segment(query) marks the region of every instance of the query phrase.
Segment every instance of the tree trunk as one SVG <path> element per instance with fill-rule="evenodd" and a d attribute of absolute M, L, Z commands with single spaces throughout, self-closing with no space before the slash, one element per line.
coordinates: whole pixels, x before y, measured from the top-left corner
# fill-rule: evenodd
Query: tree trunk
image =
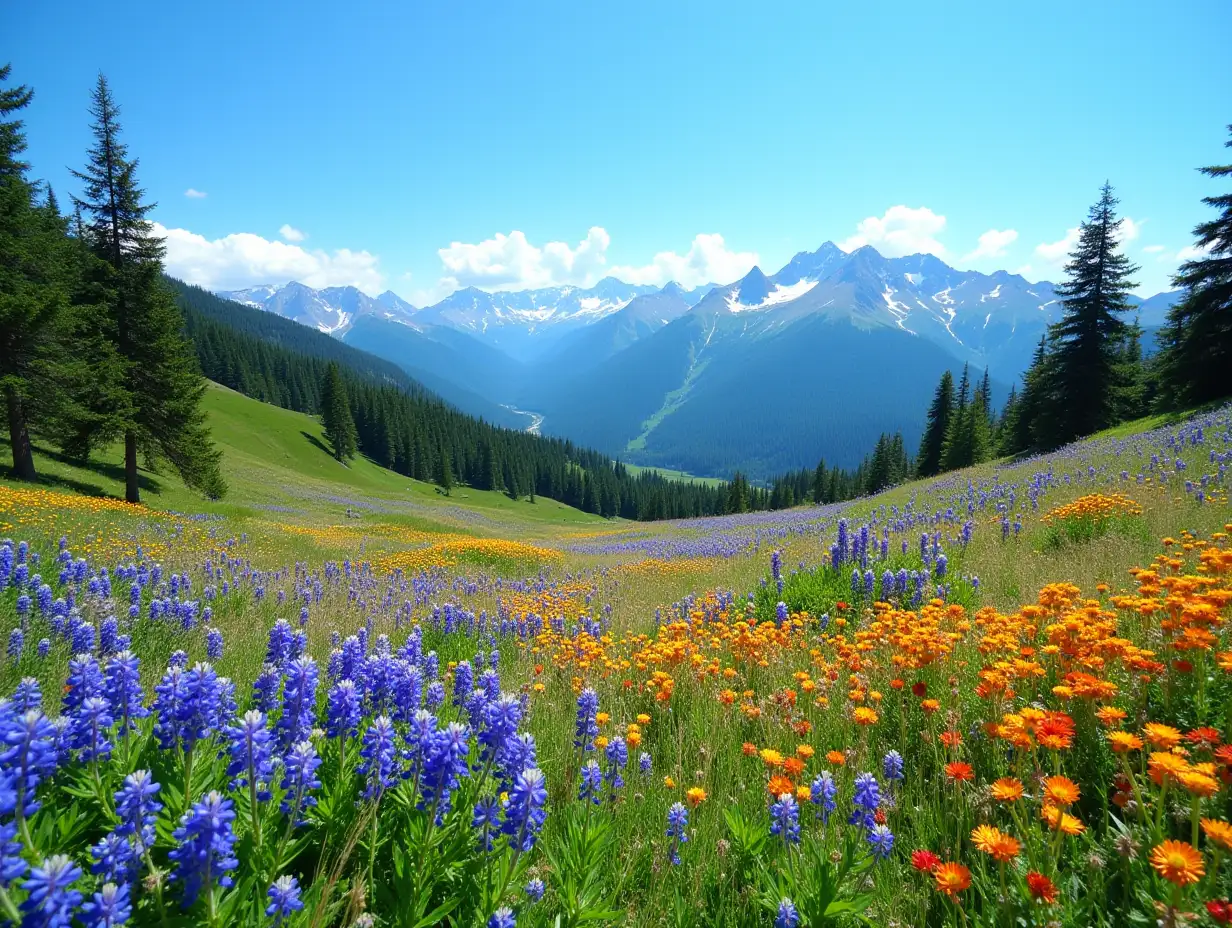
<path fill-rule="evenodd" d="M 131 429 L 125 432 L 125 465 L 126 501 L 130 503 L 140 503 L 137 465 L 137 448 L 135 432 Z"/>
<path fill-rule="evenodd" d="M 26 481 L 35 481 L 36 474 L 28 431 L 28 427 L 20 396 L 14 388 L 10 387 L 6 391 L 9 425 L 9 433 L 12 452 L 14 477 Z"/>

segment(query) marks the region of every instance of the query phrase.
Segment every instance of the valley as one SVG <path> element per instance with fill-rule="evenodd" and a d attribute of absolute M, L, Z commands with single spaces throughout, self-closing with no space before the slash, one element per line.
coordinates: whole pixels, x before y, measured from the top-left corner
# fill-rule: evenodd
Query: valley
<path fill-rule="evenodd" d="M 959 271 L 930 254 L 887 259 L 869 245 L 847 253 L 829 241 L 813 252 L 801 252 L 771 276 L 756 268 L 734 283 L 693 288 L 631 286 L 609 276 L 590 288 L 564 287 L 525 291 L 461 290 L 433 306 L 417 308 L 388 292 L 374 299 L 352 288 L 263 287 L 219 294 L 308 325 L 392 362 L 459 408 L 501 424 L 574 440 L 632 463 L 727 478 L 738 468 L 757 478 L 815 464 L 819 456 L 839 467 L 855 467 L 883 431 L 901 431 L 909 447 L 918 441 L 927 394 L 943 370 L 989 369 L 997 408 L 1022 376 L 1039 341 L 1061 310 L 1053 284 L 1003 272 Z M 1148 351 L 1176 292 L 1134 300 Z M 730 417 L 744 426 L 733 430 L 719 426 Z"/>

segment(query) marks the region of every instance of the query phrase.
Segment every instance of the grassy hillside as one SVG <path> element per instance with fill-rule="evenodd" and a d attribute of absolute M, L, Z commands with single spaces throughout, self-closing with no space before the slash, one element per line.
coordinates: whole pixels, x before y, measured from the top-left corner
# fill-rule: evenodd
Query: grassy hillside
<path fill-rule="evenodd" d="M 268 654 L 283 655 L 268 723 L 282 743 L 297 724 L 324 761 L 301 825 L 281 811 L 282 787 L 253 815 L 250 796 L 216 764 L 158 746 L 150 716 L 100 764 L 70 763 L 42 785 L 26 843 L 88 865 L 91 845 L 114 824 L 107 805 L 130 769 L 153 769 L 164 791 L 153 860 L 164 865 L 189 784 L 196 798 L 216 789 L 235 802 L 239 857 L 234 888 L 219 889 L 219 924 L 262 925 L 273 869 L 300 881 L 307 913 L 325 912 L 321 925 L 353 925 L 358 904 L 388 924 L 486 925 L 497 906 L 517 906 L 519 928 L 569 923 L 636 927 L 770 926 L 783 896 L 811 906 L 824 889 L 874 925 L 1130 928 L 1174 917 L 1232 893 L 1232 868 L 1218 841 L 1232 849 L 1232 752 L 1225 747 L 1232 704 L 1232 585 L 1227 463 L 1232 460 L 1232 409 L 1204 412 L 1191 421 L 1147 419 L 1041 457 L 979 466 L 846 504 L 651 524 L 603 522 L 572 510 L 465 490 L 450 498 L 361 461 L 345 469 L 328 457 L 315 421 L 214 388 L 207 401 L 234 497 L 206 505 L 168 478 L 149 475 L 148 502 L 178 515 L 75 494 L 120 491 L 116 455 L 82 469 L 39 454 L 51 494 L 0 481 L 0 564 L 14 582 L 0 583 L 0 696 L 33 677 L 55 715 L 73 656 L 124 633 L 139 656 L 146 701 L 176 651 L 218 668 L 246 710 Z M 450 810 L 438 822 L 416 802 L 438 783 L 396 751 L 386 799 L 363 799 L 369 770 L 356 764 L 392 694 L 380 672 L 386 639 L 400 666 L 444 687 L 439 697 L 398 685 L 397 743 L 408 743 L 406 711 L 430 706 L 434 723 L 491 726 L 487 685 L 500 688 L 519 732 L 532 736 L 547 818 L 519 853 L 504 834 L 482 855 L 472 811 L 511 789 L 471 735 Z M 356 732 L 345 740 L 308 734 L 325 723 L 335 669 L 367 693 Z M 1165 843 L 1208 877 L 1175 887 L 1150 855 Z M 581 761 L 594 758 L 606 773 L 598 805 L 578 800 Z M 594 690 L 593 728 L 594 751 L 575 747 L 579 693 Z M 289 710 L 293 681 L 320 677 L 306 715 Z M 139 926 L 159 924 L 150 883 L 139 884 Z M 368 649 L 363 666 L 330 661 L 338 641 Z M 585 921 L 570 914 L 570 881 L 586 880 Z M 919 873 L 911 853 L 930 851 L 950 869 Z M 206 733 L 194 756 L 216 758 L 225 736 Z M 207 922 L 206 902 L 189 903 L 185 924 Z M 520 888 L 535 877 L 547 884 L 540 904 Z M 21 591 L 36 571 L 53 598 Z M 61 536 L 76 568 L 55 569 Z M 684 811 L 687 840 L 665 840 Z M 856 870 L 836 878 L 826 862 L 847 860 Z M 1177 784 L 1152 777 L 1165 761 Z M 935 889 L 948 872 L 955 898 Z M 316 663 L 291 661 L 301 647 Z M 80 614 L 60 615 L 73 596 Z"/>
<path fill-rule="evenodd" d="M 230 489 L 225 500 L 214 504 L 186 489 L 176 476 L 141 471 L 142 501 L 152 508 L 243 516 L 271 507 L 290 508 L 303 515 L 344 514 L 349 503 L 357 510 L 384 502 L 399 503 L 422 518 L 450 521 L 460 506 L 477 513 L 511 520 L 511 525 L 604 523 L 600 519 L 552 500 L 514 501 L 502 493 L 459 487 L 448 498 L 433 484 L 416 481 L 382 468 L 362 457 L 342 466 L 329 453 L 318 419 L 254 400 L 212 383 L 204 399 L 214 440 L 223 453 L 223 470 Z M 36 445 L 36 463 L 43 486 L 91 495 L 123 497 L 122 448 L 118 445 L 103 451 L 85 466 L 66 460 L 46 447 Z M 6 462 L 11 458 L 7 440 L 0 437 L 0 454 Z M 0 477 L 9 476 L 5 466 Z"/>

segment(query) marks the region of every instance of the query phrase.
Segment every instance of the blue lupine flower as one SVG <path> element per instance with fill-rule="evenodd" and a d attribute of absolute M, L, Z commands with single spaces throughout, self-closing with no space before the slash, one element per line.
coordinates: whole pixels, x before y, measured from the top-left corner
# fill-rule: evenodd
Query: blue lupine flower
<path fill-rule="evenodd" d="M 38 811 L 40 805 L 35 796 L 38 785 L 55 772 L 58 762 L 56 747 L 59 733 L 56 727 L 41 711 L 31 710 L 23 714 L 6 718 L 0 717 L 0 736 L 7 748 L 0 756 L 0 766 L 13 772 L 14 807 L 18 816 L 29 816 Z"/>
<path fill-rule="evenodd" d="M 42 695 L 40 685 L 37 679 L 32 677 L 25 677 L 16 685 L 11 701 L 14 711 L 20 714 L 32 710 L 40 709 L 42 705 Z"/>
<path fill-rule="evenodd" d="M 860 824 L 866 829 L 871 830 L 874 824 L 874 815 L 881 802 L 880 787 L 873 773 L 861 773 L 855 778 L 853 802 L 855 807 L 849 820 L 849 824 Z"/>
<path fill-rule="evenodd" d="M 537 766 L 537 748 L 534 736 L 529 733 L 517 733 L 507 739 L 497 761 L 497 772 L 506 790 L 511 787 L 516 775 L 526 768 Z"/>
<path fill-rule="evenodd" d="M 106 696 L 105 679 L 97 661 L 92 654 L 80 653 L 69 661 L 69 672 L 62 704 L 64 714 L 71 716 L 75 715 L 76 711 L 90 696 Z"/>
<path fill-rule="evenodd" d="M 267 892 L 267 896 L 271 901 L 265 911 L 266 916 L 273 918 L 273 925 L 277 928 L 283 921 L 294 913 L 303 909 L 304 904 L 300 897 L 300 889 L 296 877 L 289 875 L 282 875 L 276 879 Z"/>
<path fill-rule="evenodd" d="M 301 817 L 305 809 L 315 807 L 318 802 L 311 792 L 321 787 L 321 783 L 316 777 L 316 772 L 322 762 L 312 741 L 304 740 L 293 746 L 283 759 L 285 773 L 281 784 L 285 793 L 281 805 L 282 813 L 294 817 L 296 827 L 305 824 L 305 820 Z"/>
<path fill-rule="evenodd" d="M 133 842 L 113 831 L 104 836 L 90 849 L 94 862 L 91 867 L 92 873 L 101 876 L 104 881 L 126 884 L 136 879 L 140 870 L 141 862 Z"/>
<path fill-rule="evenodd" d="M 278 706 L 278 695 L 282 680 L 281 673 L 277 667 L 267 663 L 263 667 L 253 684 L 253 693 L 254 707 L 267 714 L 271 714 Z"/>
<path fill-rule="evenodd" d="M 527 882 L 524 891 L 532 903 L 536 903 L 542 900 L 545 893 L 545 885 L 542 879 L 535 878 Z"/>
<path fill-rule="evenodd" d="M 292 657 L 295 649 L 295 641 L 294 632 L 289 623 L 284 619 L 280 619 L 270 628 L 265 662 L 280 668 Z"/>
<path fill-rule="evenodd" d="M 106 699 L 100 696 L 92 696 L 87 698 L 79 708 L 71 724 L 70 747 L 81 751 L 80 758 L 85 762 L 105 759 L 110 756 L 112 746 L 107 739 L 107 734 L 114 721 L 110 713 L 110 707 Z"/>
<path fill-rule="evenodd" d="M 494 912 L 487 922 L 487 928 L 516 928 L 516 919 L 511 909 L 507 907 L 501 907 Z"/>
<path fill-rule="evenodd" d="M 688 825 L 688 811 L 682 803 L 676 802 L 669 808 L 667 815 L 667 826 L 666 835 L 671 841 L 669 848 L 669 859 L 672 865 L 679 865 L 681 861 L 678 851 L 680 845 L 688 841 L 686 829 Z"/>
<path fill-rule="evenodd" d="M 598 695 L 593 689 L 588 687 L 581 692 L 577 700 L 577 710 L 574 746 L 586 751 L 594 750 L 594 740 L 598 734 L 598 727 L 596 718 L 599 702 Z"/>
<path fill-rule="evenodd" d="M 368 799 L 379 799 L 385 790 L 397 782 L 397 774 L 395 756 L 394 731 L 391 719 L 382 715 L 375 718 L 363 737 L 363 746 L 361 750 L 362 761 L 357 771 L 368 779 L 364 796 Z"/>
<path fill-rule="evenodd" d="M 137 727 L 135 720 L 149 716 L 149 711 L 143 704 L 143 694 L 140 682 L 140 662 L 136 655 L 127 649 L 114 654 L 109 660 L 104 673 L 107 697 L 111 703 L 114 716 L 119 723 L 121 732 Z"/>
<path fill-rule="evenodd" d="M 115 828 L 116 835 L 133 837 L 138 854 L 144 854 L 146 849 L 154 844 L 156 838 L 155 829 L 157 814 L 163 807 L 156 797 L 161 788 L 148 770 L 137 770 L 127 776 L 122 787 L 115 793 L 116 813 L 121 822 Z"/>
<path fill-rule="evenodd" d="M 171 881 L 183 884 L 184 908 L 191 907 L 203 889 L 211 893 L 215 886 L 230 887 L 234 882 L 227 874 L 239 865 L 233 854 L 235 837 L 231 824 L 235 817 L 231 801 L 216 791 L 212 791 L 193 805 L 181 819 L 181 824 L 172 835 L 179 845 L 168 853 L 175 866 L 169 877 Z"/>
<path fill-rule="evenodd" d="M 789 616 L 789 611 L 785 602 L 781 601 L 776 604 L 776 618 L 779 625 L 787 623 Z"/>
<path fill-rule="evenodd" d="M 867 840 L 872 847 L 874 855 L 879 859 L 884 860 L 888 858 L 892 852 L 894 841 L 894 835 L 886 825 L 875 825 L 867 834 Z"/>
<path fill-rule="evenodd" d="M 482 714 L 483 727 L 479 734 L 479 740 L 481 747 L 481 757 L 484 762 L 495 760 L 505 749 L 506 742 L 515 735 L 522 718 L 521 704 L 517 696 L 512 694 L 502 694 L 494 701 L 485 703 Z"/>
<path fill-rule="evenodd" d="M 469 734 L 465 725 L 453 721 L 443 729 L 432 733 L 423 747 L 423 758 L 420 778 L 421 790 L 420 808 L 433 808 L 438 823 L 449 810 L 452 793 L 457 787 L 461 777 L 469 773 L 466 758 L 469 751 Z"/>
<path fill-rule="evenodd" d="M 797 909 L 791 899 L 786 897 L 780 900 L 774 924 L 774 928 L 796 928 L 799 924 L 799 914 Z"/>
<path fill-rule="evenodd" d="M 537 768 L 528 768 L 517 776 L 505 804 L 503 830 L 508 837 L 510 846 L 518 853 L 528 851 L 532 848 L 546 818 L 547 793 L 544 774 Z"/>
<path fill-rule="evenodd" d="M 222 658 L 224 646 L 224 640 L 222 632 L 216 628 L 208 628 L 206 638 L 206 645 L 207 659 L 211 661 L 216 661 Z"/>
<path fill-rule="evenodd" d="M 480 832 L 480 842 L 485 851 L 492 851 L 494 835 L 499 833 L 501 822 L 501 802 L 497 796 L 485 796 L 476 801 L 473 811 L 471 827 Z"/>
<path fill-rule="evenodd" d="M 126 923 L 132 914 L 129 885 L 107 882 L 100 891 L 94 893 L 92 900 L 86 902 L 82 909 L 82 920 L 86 928 L 118 928 Z"/>
<path fill-rule="evenodd" d="M 793 794 L 785 791 L 770 808 L 771 819 L 770 834 L 781 836 L 785 844 L 794 844 L 800 841 L 799 808 Z"/>
<path fill-rule="evenodd" d="M 596 761 L 590 760 L 581 768 L 578 799 L 584 802 L 588 800 L 597 805 L 601 802 L 600 795 L 602 787 L 603 777 L 601 769 Z"/>
<path fill-rule="evenodd" d="M 457 664 L 454 670 L 454 680 L 453 701 L 455 705 L 461 706 L 474 690 L 474 673 L 471 665 L 468 661 L 464 660 Z"/>
<path fill-rule="evenodd" d="M 272 736 L 266 725 L 266 716 L 258 710 L 252 709 L 225 731 L 230 743 L 229 749 L 230 761 L 225 773 L 233 778 L 230 785 L 233 790 L 253 786 L 259 800 L 267 800 L 269 796 L 268 786 L 273 773 L 273 753 Z"/>
<path fill-rule="evenodd" d="M 40 658 L 46 658 L 49 653 L 51 643 L 49 638 L 43 638 L 39 640 L 37 648 L 38 654 Z"/>
<path fill-rule="evenodd" d="M 66 855 L 54 855 L 32 869 L 23 886 L 29 895 L 21 904 L 22 928 L 69 928 L 73 919 L 73 912 L 83 901 L 83 893 L 71 887 L 82 875 L 81 869 Z"/>
<path fill-rule="evenodd" d="M 607 765 L 603 775 L 609 784 L 610 796 L 614 801 L 616 791 L 624 787 L 624 781 L 620 773 L 628 763 L 628 749 L 623 737 L 614 737 L 605 748 L 605 754 Z"/>
<path fill-rule="evenodd" d="M 652 770 L 652 758 L 650 754 L 646 752 L 641 752 L 639 759 L 639 769 L 643 775 L 649 775 Z"/>
<path fill-rule="evenodd" d="M 830 771 L 822 771 L 813 780 L 810 786 L 810 802 L 819 807 L 816 815 L 824 824 L 828 824 L 829 816 L 836 810 L 836 802 L 837 786 Z"/>
<path fill-rule="evenodd" d="M 315 723 L 316 688 L 318 679 L 317 663 L 311 657 L 299 657 L 290 662 L 287 668 L 283 696 L 283 706 L 277 729 L 281 749 L 285 752 L 294 744 L 308 737 Z"/>
<path fill-rule="evenodd" d="M 440 707 L 445 701 L 445 688 L 443 682 L 435 680 L 428 685 L 425 691 L 425 706 L 430 709 L 435 709 Z"/>
<path fill-rule="evenodd" d="M 118 650 L 117 645 L 119 634 L 119 627 L 117 619 L 113 616 L 108 616 L 101 622 L 99 627 L 100 651 L 104 657 L 114 653 Z"/>
<path fill-rule="evenodd" d="M 7 654 L 10 659 L 14 661 L 20 660 L 24 646 L 24 634 L 21 628 L 15 626 L 10 633 L 7 648 Z"/>
<path fill-rule="evenodd" d="M 327 697 L 327 714 L 326 731 L 329 738 L 350 737 L 355 736 L 361 717 L 361 705 L 359 691 L 354 681 L 344 678 L 332 687 Z"/>
<path fill-rule="evenodd" d="M 883 757 L 883 773 L 887 780 L 894 781 L 901 781 L 904 777 L 904 760 L 901 754 L 895 750 L 891 750 Z"/>

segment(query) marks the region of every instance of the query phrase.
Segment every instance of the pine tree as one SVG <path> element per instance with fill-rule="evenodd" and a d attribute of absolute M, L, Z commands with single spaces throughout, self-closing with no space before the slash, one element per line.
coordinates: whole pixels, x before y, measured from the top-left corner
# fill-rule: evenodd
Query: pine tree
<path fill-rule="evenodd" d="M 447 496 L 451 494 L 454 484 L 454 475 L 450 450 L 447 444 L 442 443 L 438 449 L 436 461 L 437 465 L 435 480 Z"/>
<path fill-rule="evenodd" d="M 40 260 L 47 237 L 40 234 L 41 219 L 34 205 L 35 187 L 25 178 L 29 165 L 17 158 L 26 148 L 22 121 L 12 117 L 30 103 L 34 92 L 24 84 L 0 90 L 0 384 L 6 403 L 14 476 L 22 480 L 35 480 L 36 474 L 30 440 L 29 405 L 47 386 L 42 376 L 48 350 L 55 347 L 47 343 L 52 323 L 65 304 L 64 294 L 52 284 L 45 261 Z M 7 81 L 12 68 L 7 65 L 0 67 L 0 82 Z"/>
<path fill-rule="evenodd" d="M 921 477 L 930 477 L 939 473 L 945 440 L 955 409 L 954 385 L 952 373 L 947 370 L 942 374 L 931 405 L 928 411 L 925 429 L 921 442 L 917 458 L 917 475 Z"/>
<path fill-rule="evenodd" d="M 170 292 L 162 285 L 164 247 L 147 216 L 154 204 L 145 203 L 136 179 L 137 160 L 130 158 L 120 136 L 119 114 L 105 78 L 100 74 L 93 96 L 91 111 L 93 142 L 84 171 L 72 173 L 84 184 L 83 195 L 73 199 L 86 218 L 83 228 L 85 243 L 99 260 L 92 270 L 93 284 L 100 290 L 111 337 L 122 364 L 122 380 L 118 394 L 104 399 L 113 400 L 125 447 L 126 500 L 139 502 L 138 451 L 150 467 L 166 459 L 189 486 L 215 498 L 226 492 L 220 468 L 221 455 L 212 444 L 201 403 L 206 387 L 194 354 L 182 334 L 183 318 Z M 86 446 L 107 437 L 101 424 L 95 434 L 84 439 Z"/>
<path fill-rule="evenodd" d="M 1168 322 L 1162 335 L 1161 379 L 1163 388 L 1175 405 L 1193 405 L 1209 402 L 1232 394 L 1232 297 L 1232 193 L 1203 198 L 1203 203 L 1222 211 L 1217 218 L 1199 225 L 1194 230 L 1197 248 L 1207 254 L 1184 262 L 1174 279 L 1174 284 L 1187 290 L 1184 298 L 1169 311 Z M 1199 171 L 1211 178 L 1232 177 L 1232 164 L 1202 167 Z M 1232 137 L 1224 145 L 1232 148 Z"/>
<path fill-rule="evenodd" d="M 1041 337 L 1033 355 L 1033 359 L 1023 379 L 1023 387 L 1012 406 L 1007 406 L 1006 420 L 1002 430 L 1000 450 L 1004 454 L 1020 454 L 1036 448 L 1034 429 L 1041 405 L 1040 397 L 1047 379 L 1047 364 L 1046 337 Z"/>
<path fill-rule="evenodd" d="M 1080 228 L 1079 240 L 1065 269 L 1068 279 L 1055 289 L 1063 307 L 1063 317 L 1049 328 L 1048 375 L 1032 430 L 1043 447 L 1055 447 L 1116 423 L 1127 389 L 1132 387 L 1133 373 L 1126 369 L 1124 351 L 1128 328 L 1121 316 L 1132 308 L 1127 297 L 1134 285 L 1130 278 L 1138 270 L 1118 248 L 1119 221 L 1116 216 L 1117 200 L 1110 185 L 1104 184 L 1099 199 Z"/>
<path fill-rule="evenodd" d="M 942 448 L 940 464 L 940 472 L 946 472 L 955 470 L 970 464 L 968 407 L 971 400 L 970 387 L 969 366 L 965 364 L 956 394 L 954 410 L 948 423 Z"/>
<path fill-rule="evenodd" d="M 827 482 L 827 473 L 824 459 L 820 459 L 812 476 L 812 499 L 815 504 L 821 504 L 827 502 L 826 498 Z"/>
<path fill-rule="evenodd" d="M 345 462 L 355 457 L 357 450 L 357 434 L 346 386 L 337 363 L 330 362 L 321 389 L 321 417 L 325 435 L 334 456 L 339 462 Z"/>

